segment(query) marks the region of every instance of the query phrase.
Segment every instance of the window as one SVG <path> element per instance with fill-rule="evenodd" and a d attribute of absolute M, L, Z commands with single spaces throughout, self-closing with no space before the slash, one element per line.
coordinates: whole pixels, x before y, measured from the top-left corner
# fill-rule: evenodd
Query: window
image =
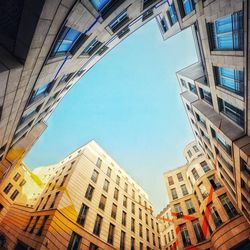
<path fill-rule="evenodd" d="M 211 128 L 211 131 L 212 135 L 216 140 L 229 155 L 231 156 L 231 146 L 227 144 L 225 139 L 218 133 L 216 133 L 214 129 Z"/>
<path fill-rule="evenodd" d="M 35 228 L 36 228 L 36 226 L 40 218 L 40 216 L 37 216 L 33 225 L 30 231 L 30 233 L 33 233 Z"/>
<path fill-rule="evenodd" d="M 125 232 L 123 231 L 121 231 L 120 245 L 120 250 L 125 250 Z"/>
<path fill-rule="evenodd" d="M 106 200 L 107 198 L 103 195 L 102 194 L 100 200 L 99 204 L 99 208 L 103 210 L 105 209 Z"/>
<path fill-rule="evenodd" d="M 139 224 L 139 236 L 142 237 L 143 237 L 143 235 L 142 224 Z"/>
<path fill-rule="evenodd" d="M 210 205 L 210 209 L 212 218 L 216 227 L 216 228 L 220 226 L 222 223 L 222 221 L 218 213 L 216 208 L 212 205 Z"/>
<path fill-rule="evenodd" d="M 208 179 L 214 190 L 216 190 L 220 188 L 221 186 L 221 185 L 217 178 L 213 175 L 211 176 L 209 176 Z"/>
<path fill-rule="evenodd" d="M 117 209 L 117 204 L 116 206 L 113 202 L 111 213 L 111 217 L 115 219 L 116 219 Z"/>
<path fill-rule="evenodd" d="M 191 171 L 196 181 L 200 176 L 198 175 L 200 174 L 198 174 L 196 169 L 194 168 L 193 167 L 192 171 Z"/>
<path fill-rule="evenodd" d="M 198 187 L 202 195 L 203 199 L 205 199 L 208 195 L 208 193 L 205 186 L 203 184 L 202 182 L 201 185 L 200 183 Z"/>
<path fill-rule="evenodd" d="M 135 203 L 132 202 L 131 205 L 131 210 L 132 214 L 135 214 Z"/>
<path fill-rule="evenodd" d="M 162 32 L 162 33 L 166 33 L 168 29 L 168 26 L 165 18 L 161 13 L 157 16 L 157 20 L 159 24 L 160 28 Z"/>
<path fill-rule="evenodd" d="M 132 190 L 132 198 L 135 199 L 135 190 Z"/>
<path fill-rule="evenodd" d="M 69 175 L 65 175 L 62 182 L 61 182 L 60 186 L 61 188 L 64 184 L 68 176 Z M 57 179 L 57 181 L 58 181 L 58 180 Z"/>
<path fill-rule="evenodd" d="M 178 203 L 174 205 L 175 210 L 176 212 L 176 216 L 177 218 L 181 218 L 183 215 L 182 209 L 180 205 L 180 203 Z"/>
<path fill-rule="evenodd" d="M 110 223 L 108 235 L 108 240 L 106 241 L 110 244 L 113 244 L 114 236 L 115 226 L 114 225 Z"/>
<path fill-rule="evenodd" d="M 73 231 L 69 242 L 69 244 L 67 250 L 76 250 L 80 249 L 81 241 L 82 237 L 76 233 L 74 232 Z"/>
<path fill-rule="evenodd" d="M 60 192 L 57 192 L 54 197 L 54 199 L 50 207 L 51 208 L 53 208 L 57 199 L 58 196 Z"/>
<path fill-rule="evenodd" d="M 51 52 L 50 57 L 54 57 L 60 55 L 64 55 L 68 53 L 71 49 L 81 34 L 82 33 L 72 28 L 65 26 L 64 26 L 59 35 L 57 40 L 53 47 Z"/>
<path fill-rule="evenodd" d="M 155 239 L 155 235 L 156 234 L 152 233 L 153 244 L 155 247 L 156 244 Z"/>
<path fill-rule="evenodd" d="M 146 238 L 148 242 L 150 242 L 149 233 L 149 231 L 146 227 Z"/>
<path fill-rule="evenodd" d="M 135 232 L 135 219 L 133 218 L 131 218 L 131 231 L 134 232 Z"/>
<path fill-rule="evenodd" d="M 190 198 L 189 200 L 187 200 L 185 201 L 188 212 L 188 214 L 192 214 L 195 213 L 195 208 L 194 210 L 193 204 Z"/>
<path fill-rule="evenodd" d="M 205 240 L 205 238 L 202 230 L 198 219 L 192 221 L 192 225 L 194 229 L 195 234 L 198 242 L 201 242 Z"/>
<path fill-rule="evenodd" d="M 114 194 L 114 199 L 117 200 L 118 200 L 119 192 L 120 191 L 116 188 L 115 187 Z"/>
<path fill-rule="evenodd" d="M 47 204 L 50 199 L 51 195 L 48 195 L 47 199 L 42 208 L 42 210 L 45 209 L 45 208 Z"/>
<path fill-rule="evenodd" d="M 219 111 L 226 115 L 227 117 L 239 125 L 239 126 L 244 127 L 244 111 L 241 110 L 232 105 L 220 98 L 218 98 L 219 107 Z"/>
<path fill-rule="evenodd" d="M 199 89 L 200 91 L 201 99 L 202 99 L 208 103 L 208 104 L 213 105 L 211 93 L 201 88 Z"/>
<path fill-rule="evenodd" d="M 49 217 L 47 214 L 46 216 L 44 216 L 40 229 L 38 230 L 37 235 L 40 235 L 38 236 L 42 235 L 44 228 Z"/>
<path fill-rule="evenodd" d="M 108 192 L 109 186 L 109 181 L 105 179 L 103 189 L 104 191 Z"/>
<path fill-rule="evenodd" d="M 154 221 L 152 217 L 151 219 L 151 226 L 154 231 Z"/>
<path fill-rule="evenodd" d="M 183 181 L 183 177 L 181 173 L 177 173 L 177 177 L 179 182 L 182 181 Z"/>
<path fill-rule="evenodd" d="M 19 193 L 19 191 L 17 190 L 15 190 L 10 197 L 10 199 L 14 201 L 18 195 Z"/>
<path fill-rule="evenodd" d="M 110 22 L 108 26 L 109 26 L 110 29 L 114 32 L 118 31 L 121 27 L 129 21 L 128 12 L 127 14 L 127 9 L 123 11 L 117 16 L 117 17 Z"/>
<path fill-rule="evenodd" d="M 193 0 L 182 0 L 183 6 L 183 10 L 185 14 L 186 15 L 187 15 L 193 11 L 194 9 L 194 7 Z"/>
<path fill-rule="evenodd" d="M 193 148 L 196 153 L 200 151 L 199 150 L 197 146 L 195 145 Z"/>
<path fill-rule="evenodd" d="M 111 177 L 111 175 L 112 169 L 109 167 L 108 166 L 107 172 L 107 176 L 110 177 Z"/>
<path fill-rule="evenodd" d="M 127 197 L 125 195 L 123 198 L 123 206 L 126 207 L 127 207 Z"/>
<path fill-rule="evenodd" d="M 8 184 L 3 191 L 4 191 L 5 195 L 6 193 L 7 195 L 12 188 L 14 186 L 10 183 L 8 183 Z"/>
<path fill-rule="evenodd" d="M 172 241 L 174 238 L 174 232 L 171 228 Z"/>
<path fill-rule="evenodd" d="M 200 164 L 202 168 L 205 173 L 209 171 L 210 169 L 210 168 L 207 163 L 208 162 L 204 161 L 200 163 Z"/>
<path fill-rule="evenodd" d="M 110 0 L 90 0 L 96 10 L 99 11 L 105 7 L 105 5 L 107 5 Z"/>
<path fill-rule="evenodd" d="M 89 184 L 89 185 L 86 191 L 85 196 L 88 200 L 91 200 L 93 195 L 94 189 L 94 187 Z"/>
<path fill-rule="evenodd" d="M 94 170 L 91 177 L 91 179 L 95 184 L 97 182 L 98 176 L 99 175 L 98 171 Z"/>
<path fill-rule="evenodd" d="M 185 184 L 181 185 L 182 194 L 185 195 L 189 194 L 188 193 L 187 189 Z"/>
<path fill-rule="evenodd" d="M 90 243 L 89 250 L 99 250 L 99 247 L 93 243 Z"/>
<path fill-rule="evenodd" d="M 169 10 L 168 8 L 167 15 L 168 15 L 171 26 L 175 24 L 178 20 L 177 21 L 177 16 L 175 8 L 173 2 L 170 6 L 169 4 Z"/>
<path fill-rule="evenodd" d="M 205 119 L 197 114 L 196 115 L 197 121 L 206 129 L 207 128 Z"/>
<path fill-rule="evenodd" d="M 128 192 L 128 184 L 126 183 L 125 182 L 124 187 L 125 192 Z"/>
<path fill-rule="evenodd" d="M 26 184 L 26 180 L 23 179 L 20 183 L 19 186 L 21 187 L 25 185 Z"/>
<path fill-rule="evenodd" d="M 142 210 L 143 209 L 139 208 L 139 218 L 141 221 L 142 217 Z"/>
<path fill-rule="evenodd" d="M 98 236 L 100 235 L 100 233 L 102 221 L 103 218 L 99 215 L 97 213 L 97 215 L 93 231 L 93 235 L 94 234 Z"/>
<path fill-rule="evenodd" d="M 135 238 L 131 237 L 131 250 L 135 250 Z"/>
<path fill-rule="evenodd" d="M 173 200 L 178 198 L 177 193 L 175 188 L 174 188 L 170 190 L 172 191 L 171 192 Z"/>
<path fill-rule="evenodd" d="M 144 243 L 140 242 L 140 250 L 143 250 L 143 244 Z"/>
<path fill-rule="evenodd" d="M 148 226 L 148 216 L 149 215 L 145 214 L 145 221 Z"/>
<path fill-rule="evenodd" d="M 214 67 L 214 71 L 216 83 L 217 85 L 242 96 L 244 96 L 244 72 L 242 71 L 231 68 L 219 67 Z"/>
<path fill-rule="evenodd" d="M 31 216 L 27 225 L 24 230 L 26 232 L 28 229 L 34 217 L 32 216 Z"/>
<path fill-rule="evenodd" d="M 210 25 L 211 28 L 212 38 L 211 40 L 213 49 L 230 50 L 243 50 L 243 11 L 239 11 L 231 15 L 225 16 L 214 21 L 214 23 Z"/>
<path fill-rule="evenodd" d="M 195 94 L 197 95 L 197 89 L 195 85 L 189 82 L 188 81 L 189 90 Z"/>
<path fill-rule="evenodd" d="M 37 99 L 38 98 L 42 96 L 47 94 L 49 91 L 51 87 L 52 83 L 48 83 L 46 84 L 45 84 L 39 88 L 33 91 L 30 101 L 30 103 Z"/>
<path fill-rule="evenodd" d="M 77 220 L 77 224 L 78 223 L 83 226 L 84 226 L 85 220 L 86 222 L 86 218 L 89 208 L 89 207 L 84 204 L 82 204 Z"/>
<path fill-rule="evenodd" d="M 170 176 L 169 175 L 168 180 L 169 185 L 173 185 L 174 183 L 173 178 L 174 177 Z"/>
<path fill-rule="evenodd" d="M 187 224 L 182 224 L 181 226 L 180 224 L 181 235 L 184 247 L 186 247 L 190 245 L 191 245 L 191 241 L 189 235 L 186 225 Z"/>
<path fill-rule="evenodd" d="M 120 176 L 117 175 L 116 180 L 116 184 L 119 185 L 120 185 Z"/>
<path fill-rule="evenodd" d="M 140 195 L 138 196 L 139 200 L 139 204 L 141 204 L 141 196 Z"/>
<path fill-rule="evenodd" d="M 227 196 L 226 193 L 220 196 L 219 197 L 221 203 L 226 211 L 227 214 L 230 219 L 236 216 L 237 214 L 237 212 L 235 208 L 232 203 Z"/>
<path fill-rule="evenodd" d="M 90 56 L 92 55 L 101 47 L 102 43 L 95 38 L 87 45 L 87 46 L 83 51 L 81 54 L 82 55 L 86 55 Z"/>
<path fill-rule="evenodd" d="M 13 178 L 14 181 L 18 181 L 18 179 L 22 176 L 18 173 L 16 173 L 16 174 Z"/>
<path fill-rule="evenodd" d="M 102 162 L 103 161 L 99 158 L 98 157 L 96 164 L 97 167 L 100 168 L 101 168 Z"/>
<path fill-rule="evenodd" d="M 122 213 L 122 225 L 125 226 L 126 226 L 126 213 L 124 210 Z"/>

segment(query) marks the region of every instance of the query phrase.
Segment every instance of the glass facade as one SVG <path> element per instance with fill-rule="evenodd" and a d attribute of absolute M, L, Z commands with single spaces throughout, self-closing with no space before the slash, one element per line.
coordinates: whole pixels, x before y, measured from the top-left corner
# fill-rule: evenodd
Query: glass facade
<path fill-rule="evenodd" d="M 185 15 L 188 15 L 190 13 L 194 10 L 194 5 L 192 0 L 182 0 L 183 4 L 183 7 Z"/>

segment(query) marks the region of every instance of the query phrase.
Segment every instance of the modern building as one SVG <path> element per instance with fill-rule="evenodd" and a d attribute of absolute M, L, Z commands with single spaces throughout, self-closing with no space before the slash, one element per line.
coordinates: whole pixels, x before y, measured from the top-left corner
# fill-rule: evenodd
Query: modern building
<path fill-rule="evenodd" d="M 250 225 L 242 214 L 230 193 L 224 185 L 220 181 L 213 164 L 200 150 L 196 142 L 188 144 L 184 151 L 184 155 L 188 162 L 184 165 L 165 173 L 164 177 L 169 199 L 169 204 L 166 211 L 171 211 L 172 218 L 170 223 L 174 224 L 176 237 L 175 246 L 179 249 L 192 249 L 192 245 L 196 249 L 249 249 L 250 245 Z M 171 239 L 170 244 L 167 245 L 167 249 L 171 249 Z M 158 217 L 163 215 L 161 213 Z"/>
<path fill-rule="evenodd" d="M 145 191 L 95 142 L 91 142 L 75 151 L 57 164 L 36 169 L 33 173 L 34 177 L 30 179 L 25 178 L 27 185 L 37 187 L 38 181 L 42 191 L 36 192 L 32 189 L 37 198 L 31 197 L 24 202 L 19 202 L 17 195 L 24 196 L 28 191 L 18 189 L 18 195 L 14 191 L 15 187 L 10 188 L 7 182 L 2 185 L 3 192 L 0 215 L 1 223 L 0 236 L 4 237 L 6 249 L 73 249 L 153 249 L 161 249 L 161 245 L 158 220 L 154 217 L 152 206 Z M 17 186 L 23 183 L 23 177 L 22 165 L 18 170 L 12 173 L 8 179 Z M 6 207 L 2 200 L 13 200 L 11 206 Z M 14 194 L 17 199 L 12 199 Z"/>

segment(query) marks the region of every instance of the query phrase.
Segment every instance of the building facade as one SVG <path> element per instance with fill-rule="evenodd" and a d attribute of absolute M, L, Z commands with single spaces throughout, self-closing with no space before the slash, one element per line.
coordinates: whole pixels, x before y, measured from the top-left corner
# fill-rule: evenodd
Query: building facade
<path fill-rule="evenodd" d="M 31 198 L 31 204 L 24 204 L 17 201 L 7 208 L 2 204 L 1 220 L 1 232 L 5 239 L 5 248 L 10 249 L 107 249 L 161 249 L 161 244 L 158 221 L 153 215 L 153 209 L 146 193 L 106 152 L 93 141 L 75 151 L 59 163 L 51 166 L 36 169 L 33 174 L 39 178 L 42 190 L 37 193 L 36 199 Z M 8 189 L 8 183 L 4 183 L 3 190 Z M 30 181 L 26 181 L 26 185 L 31 185 Z M 18 173 L 13 173 L 15 180 Z"/>
<path fill-rule="evenodd" d="M 165 173 L 164 177 L 169 199 L 169 205 L 171 209 L 172 219 L 171 223 L 175 226 L 176 236 L 175 242 L 177 249 L 192 249 L 193 246 L 197 249 L 248 249 L 250 245 L 249 234 L 250 236 L 250 225 L 237 207 L 236 203 L 224 184 L 221 184 L 213 164 L 200 150 L 197 144 L 194 142 L 188 145 L 185 149 L 184 154 L 187 160 L 187 164 Z M 172 249 L 169 245 L 167 249 Z"/>

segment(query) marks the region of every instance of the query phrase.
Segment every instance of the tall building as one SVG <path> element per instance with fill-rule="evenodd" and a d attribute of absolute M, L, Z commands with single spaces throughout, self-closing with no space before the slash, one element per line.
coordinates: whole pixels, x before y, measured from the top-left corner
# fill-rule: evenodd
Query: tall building
<path fill-rule="evenodd" d="M 91 142 L 75 151 L 57 164 L 36 169 L 33 174 L 36 178 L 26 179 L 26 185 L 37 185 L 38 181 L 43 191 L 31 191 L 37 194 L 35 200 L 32 196 L 24 204 L 15 199 L 11 206 L 6 207 L 1 199 L 1 209 L 5 213 L 0 212 L 1 224 L 0 234 L 5 240 L 5 248 L 11 249 L 79 249 L 161 249 L 161 244 L 158 221 L 153 215 L 152 206 L 145 191 L 95 142 Z M 14 186 L 10 191 L 8 182 L 0 187 L 9 192 L 3 192 L 3 199 L 9 200 L 9 193 L 12 200 Z M 18 169 L 7 179 L 15 178 L 11 183 L 17 182 L 17 173 L 21 182 L 21 173 Z M 19 190 L 20 196 L 26 194 L 25 190 Z"/>
<path fill-rule="evenodd" d="M 176 234 L 175 245 L 178 249 L 192 249 L 192 245 L 196 249 L 249 249 L 250 245 L 249 234 L 250 236 L 250 226 L 249 224 L 237 206 L 231 194 L 223 184 L 221 184 L 213 164 L 205 155 L 201 153 L 197 144 L 194 142 L 188 145 L 184 150 L 184 154 L 187 160 L 187 164 L 165 173 L 164 178 L 167 189 L 169 200 L 169 204 L 165 210 L 170 212 L 172 217 L 169 224 L 174 225 Z M 174 249 L 169 246 L 174 246 L 172 243 L 172 238 L 167 238 L 167 249 Z M 168 221 L 162 212 L 156 217 L 162 220 Z"/>

